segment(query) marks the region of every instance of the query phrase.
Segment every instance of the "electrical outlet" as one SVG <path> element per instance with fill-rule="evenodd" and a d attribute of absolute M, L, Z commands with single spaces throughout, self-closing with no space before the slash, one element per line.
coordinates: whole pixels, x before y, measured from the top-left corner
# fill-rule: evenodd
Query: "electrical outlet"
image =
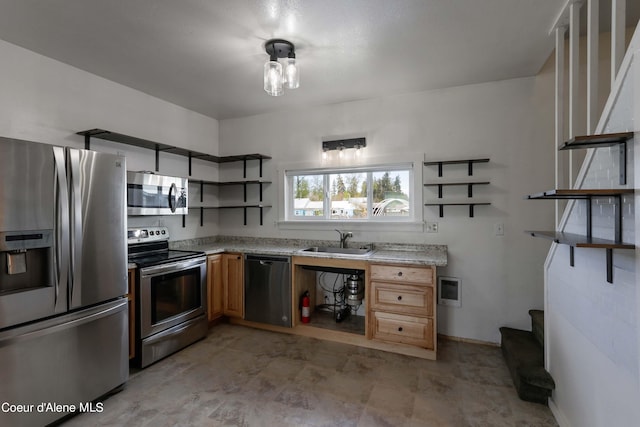
<path fill-rule="evenodd" d="M 500 223 L 496 223 L 494 227 L 496 237 L 497 236 L 503 236 L 504 234 L 504 224 Z"/>
<path fill-rule="evenodd" d="M 426 231 L 429 233 L 437 233 L 438 231 L 438 223 L 436 222 L 427 222 L 426 225 Z"/>

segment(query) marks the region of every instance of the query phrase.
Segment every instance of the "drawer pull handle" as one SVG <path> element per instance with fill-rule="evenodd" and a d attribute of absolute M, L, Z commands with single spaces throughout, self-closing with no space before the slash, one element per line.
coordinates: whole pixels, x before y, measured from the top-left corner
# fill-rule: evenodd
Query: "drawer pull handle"
<path fill-rule="evenodd" d="M 398 327 L 398 331 L 401 332 L 403 331 L 403 328 L 402 327 Z"/>
<path fill-rule="evenodd" d="M 400 301 L 402 300 L 402 296 L 401 295 L 397 297 L 397 300 Z"/>
<path fill-rule="evenodd" d="M 397 276 L 398 275 L 400 278 L 403 274 L 402 271 L 398 272 Z"/>

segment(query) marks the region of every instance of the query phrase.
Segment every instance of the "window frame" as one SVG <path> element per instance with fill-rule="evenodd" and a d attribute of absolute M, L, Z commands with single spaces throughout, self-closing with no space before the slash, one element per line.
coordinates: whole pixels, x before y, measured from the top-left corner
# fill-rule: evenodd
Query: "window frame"
<path fill-rule="evenodd" d="M 388 224 L 395 223 L 410 224 L 420 221 L 422 211 L 419 207 L 421 203 L 421 197 L 417 197 L 418 193 L 415 188 L 416 171 L 414 162 L 395 162 L 396 163 L 341 167 L 309 168 L 297 168 L 285 169 L 283 173 L 284 179 L 284 222 L 288 223 L 365 224 Z M 331 213 L 330 176 L 337 174 L 353 174 L 362 173 L 366 174 L 367 190 L 367 217 L 360 219 L 331 219 Z M 373 192 L 372 177 L 375 172 L 392 172 L 395 171 L 408 172 L 409 216 L 373 216 Z M 323 216 L 296 216 L 295 212 L 293 176 L 308 176 L 323 175 Z"/>

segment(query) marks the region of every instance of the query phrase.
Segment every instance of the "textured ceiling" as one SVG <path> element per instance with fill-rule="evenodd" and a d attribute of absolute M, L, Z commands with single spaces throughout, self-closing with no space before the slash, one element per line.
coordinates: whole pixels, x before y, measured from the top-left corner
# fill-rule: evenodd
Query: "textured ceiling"
<path fill-rule="evenodd" d="M 566 0 L 201 0 L 0 0 L 0 39 L 4 40 L 149 94 L 218 119 L 251 115 L 282 110 L 533 75 L 537 73 L 553 49 L 553 40 L 548 33 Z M 294 42 L 301 71 L 301 87 L 275 99 L 262 91 L 262 69 L 267 57 L 263 49 L 264 42 L 271 38 L 284 38 Z"/>

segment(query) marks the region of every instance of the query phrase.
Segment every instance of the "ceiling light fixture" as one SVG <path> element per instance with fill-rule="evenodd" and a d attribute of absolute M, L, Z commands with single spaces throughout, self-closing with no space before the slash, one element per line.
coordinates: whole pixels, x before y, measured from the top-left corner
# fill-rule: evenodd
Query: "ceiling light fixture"
<path fill-rule="evenodd" d="M 295 89 L 299 87 L 299 68 L 296 63 L 295 47 L 291 42 L 281 39 L 270 39 L 265 44 L 265 51 L 270 57 L 264 66 L 264 89 L 270 96 L 279 96 L 283 94 L 283 88 L 291 89 Z M 284 66 L 277 60 L 280 58 L 287 58 L 284 62 Z"/>

